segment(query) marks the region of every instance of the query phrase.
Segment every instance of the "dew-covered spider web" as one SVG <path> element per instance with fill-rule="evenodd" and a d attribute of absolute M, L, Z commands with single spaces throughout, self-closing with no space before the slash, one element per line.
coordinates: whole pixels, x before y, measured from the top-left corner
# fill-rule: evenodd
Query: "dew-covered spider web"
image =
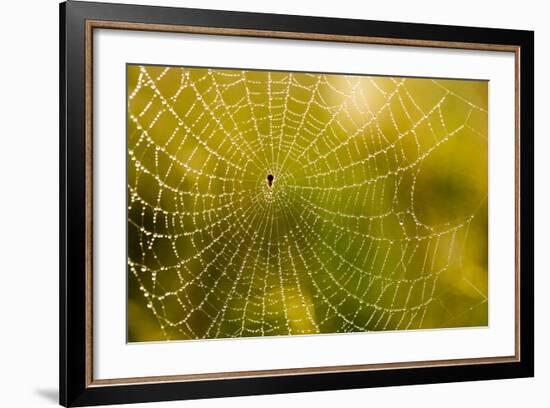
<path fill-rule="evenodd" d="M 128 341 L 197 339 L 479 326 L 488 323 L 487 222 L 488 82 L 480 81 L 220 69 L 128 65 Z"/>

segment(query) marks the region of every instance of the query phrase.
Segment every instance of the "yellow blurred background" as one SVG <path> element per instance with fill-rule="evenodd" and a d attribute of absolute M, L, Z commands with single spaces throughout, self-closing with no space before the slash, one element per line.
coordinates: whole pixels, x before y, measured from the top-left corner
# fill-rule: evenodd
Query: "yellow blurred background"
<path fill-rule="evenodd" d="M 488 205 L 488 82 L 463 80 L 127 65 L 128 141 L 128 338 L 129 342 L 420 329 L 480 326 L 488 325 Z"/>

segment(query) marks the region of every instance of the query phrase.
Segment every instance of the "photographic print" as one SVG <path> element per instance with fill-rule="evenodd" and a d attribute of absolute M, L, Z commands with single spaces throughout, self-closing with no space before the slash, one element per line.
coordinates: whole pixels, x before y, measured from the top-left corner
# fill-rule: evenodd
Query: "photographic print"
<path fill-rule="evenodd" d="M 64 407 L 133 403 L 534 377 L 534 32 L 526 30 L 455 26 L 168 7 L 71 1 L 60 3 L 59 126 L 59 400 Z"/>
<path fill-rule="evenodd" d="M 488 326 L 488 81 L 460 79 L 418 78 L 349 74 L 127 64 L 127 334 L 129 342 L 233 338 Z"/>

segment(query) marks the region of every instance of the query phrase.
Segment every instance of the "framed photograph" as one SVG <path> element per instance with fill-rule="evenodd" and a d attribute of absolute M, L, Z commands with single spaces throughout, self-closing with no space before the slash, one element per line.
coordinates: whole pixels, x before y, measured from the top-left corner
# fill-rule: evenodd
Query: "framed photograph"
<path fill-rule="evenodd" d="M 534 33 L 526 31 L 67 1 L 60 6 L 60 194 L 60 404 L 78 406 L 522 377 L 534 376 L 533 157 Z"/>

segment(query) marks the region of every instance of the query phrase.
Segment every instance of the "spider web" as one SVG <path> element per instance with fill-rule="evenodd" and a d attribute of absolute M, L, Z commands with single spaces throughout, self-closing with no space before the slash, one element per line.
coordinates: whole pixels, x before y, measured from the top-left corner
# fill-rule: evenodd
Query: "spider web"
<path fill-rule="evenodd" d="M 476 204 L 458 213 L 434 204 L 430 181 L 448 159 L 448 144 L 463 140 L 487 145 L 487 108 L 471 90 L 473 82 L 410 78 L 128 65 L 128 245 L 129 327 L 141 328 L 142 334 L 129 336 L 133 341 L 216 338 L 413 329 L 487 324 L 487 264 L 473 272 L 466 248 L 470 240 L 484 243 L 472 221 L 486 216 L 486 189 L 481 195 L 466 189 Z"/>

